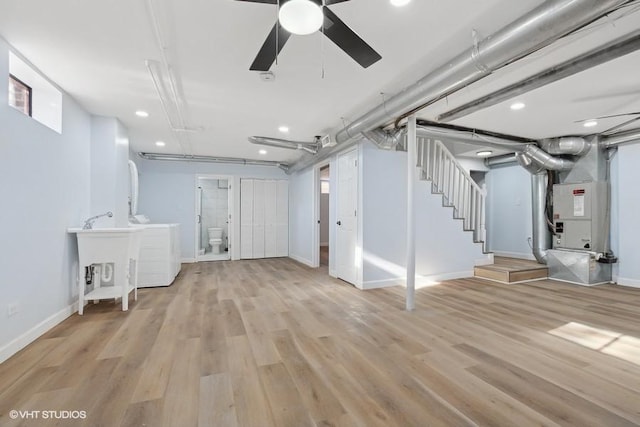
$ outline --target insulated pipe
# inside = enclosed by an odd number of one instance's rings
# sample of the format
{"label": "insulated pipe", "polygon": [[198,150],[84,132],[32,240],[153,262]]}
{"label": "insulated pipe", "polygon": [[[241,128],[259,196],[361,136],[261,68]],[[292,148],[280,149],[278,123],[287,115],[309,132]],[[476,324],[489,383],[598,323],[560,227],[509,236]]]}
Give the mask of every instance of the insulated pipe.
{"label": "insulated pipe", "polygon": [[548,228],[545,212],[547,184],[548,175],[546,171],[542,171],[532,175],[531,181],[532,187],[532,252],[538,262],[542,264],[547,264],[547,250],[551,248],[551,235]]}
{"label": "insulated pipe", "polygon": [[294,149],[303,150],[312,154],[316,154],[318,151],[318,142],[299,142],[267,137],[259,136],[248,136],[248,141],[254,144],[271,146],[280,148],[289,149]]}
{"label": "insulated pipe", "polygon": [[618,133],[603,137],[604,145],[607,148],[627,143],[634,142],[640,142],[640,129],[634,129],[632,130]]}
{"label": "insulated pipe", "polygon": [[557,171],[567,171],[573,168],[575,164],[573,161],[552,156],[537,146],[529,144],[525,146],[523,153],[527,155],[534,163],[541,166],[545,169]]}
{"label": "insulated pipe", "polygon": [[495,33],[482,40],[475,45],[384,102],[357,119],[336,134],[336,141],[340,144],[356,137],[360,134],[395,120],[397,116],[425,107],[479,80],[495,71],[552,43],[562,37],[602,16],[617,7],[627,2],[627,0],[549,0]]}
{"label": "insulated pipe", "polygon": [[618,38],[612,41],[532,76],[442,114],[438,116],[438,121],[453,121],[483,109],[565,78],[623,56],[640,49],[640,29]]}
{"label": "insulated pipe", "polygon": [[556,155],[563,154],[581,156],[587,153],[591,149],[591,144],[585,139],[581,137],[562,137],[560,138],[544,139],[539,142],[540,147],[549,154]]}

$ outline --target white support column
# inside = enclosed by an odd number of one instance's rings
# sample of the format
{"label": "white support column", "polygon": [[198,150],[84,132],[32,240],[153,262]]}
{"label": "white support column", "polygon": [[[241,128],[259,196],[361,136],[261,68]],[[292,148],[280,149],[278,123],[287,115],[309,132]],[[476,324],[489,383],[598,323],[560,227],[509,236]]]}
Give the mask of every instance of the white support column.
{"label": "white support column", "polygon": [[406,277],[406,311],[412,311],[415,307],[415,223],[414,200],[414,188],[416,176],[416,150],[417,146],[416,125],[416,117],[413,115],[408,118],[407,149],[407,231],[406,264],[407,268]]}

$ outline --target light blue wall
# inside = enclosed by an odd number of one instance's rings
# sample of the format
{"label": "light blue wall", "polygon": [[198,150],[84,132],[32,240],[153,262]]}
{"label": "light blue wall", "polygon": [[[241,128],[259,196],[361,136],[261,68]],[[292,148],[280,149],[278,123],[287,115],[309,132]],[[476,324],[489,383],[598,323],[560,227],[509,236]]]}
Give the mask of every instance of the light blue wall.
{"label": "light blue wall", "polygon": [[[227,175],[244,178],[287,179],[287,175],[279,168],[268,166],[262,166],[171,161],[155,161],[145,160],[138,157],[133,159],[138,166],[139,176],[139,204],[138,213],[147,215],[153,223],[179,223],[181,232],[181,251],[183,259],[188,260],[195,258],[195,199],[196,177],[200,175]],[[235,196],[235,208],[239,213],[239,197]],[[240,189],[237,182],[234,189]],[[235,244],[239,248],[239,240]]]}
{"label": "light blue wall", "polygon": [[531,174],[517,164],[495,166],[486,174],[487,196],[487,212],[486,217],[488,235],[489,249],[499,255],[533,259],[532,252],[527,239],[532,235],[531,178]]}
{"label": "light blue wall", "polygon": [[[363,148],[363,278],[365,287],[375,286],[404,277],[406,265],[406,193],[407,153],[380,150],[370,143],[364,143]],[[449,277],[471,275],[475,261],[484,258],[481,245],[473,243],[472,233],[463,231],[461,221],[452,219],[452,209],[443,207],[441,195],[431,194],[431,183],[419,180],[415,185],[414,204],[416,215],[416,275],[424,277]]]}
{"label": "light blue wall", "polygon": [[[612,176],[617,182],[614,199],[618,211],[613,213],[614,222],[613,229],[618,231],[616,239],[612,239],[613,248],[618,247],[619,264],[617,268],[617,283],[640,287],[640,252],[639,248],[640,236],[640,225],[638,218],[640,211],[640,168],[638,168],[638,159],[640,159],[640,142],[635,144],[623,145],[619,147],[612,169]],[[617,224],[615,219],[617,216]]]}
{"label": "light blue wall", "polygon": [[[51,326],[70,314],[70,307],[76,296],[77,249],[74,236],[67,234],[66,228],[80,225],[89,214],[90,196],[90,151],[91,123],[90,116],[70,97],[63,93],[63,133],[59,134],[8,106],[7,95],[8,67],[8,45],[0,38],[0,200],[4,201],[0,214],[0,261],[0,362],[8,352],[28,332]],[[7,317],[7,305],[16,303],[20,311],[12,317]]]}
{"label": "light blue wall", "polygon": [[298,261],[309,265],[313,265],[313,225],[315,216],[313,199],[314,197],[314,172],[313,168],[309,168],[291,175],[289,189],[289,201],[290,205],[289,214],[289,247],[290,257]]}

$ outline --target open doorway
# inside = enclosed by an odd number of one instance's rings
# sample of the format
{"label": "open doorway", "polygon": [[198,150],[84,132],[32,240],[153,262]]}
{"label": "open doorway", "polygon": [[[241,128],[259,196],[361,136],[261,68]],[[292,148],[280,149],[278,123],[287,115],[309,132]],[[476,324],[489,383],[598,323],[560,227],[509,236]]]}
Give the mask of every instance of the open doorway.
{"label": "open doorway", "polygon": [[329,266],[329,234],[330,190],[330,166],[326,165],[320,169],[320,187],[319,210],[319,262],[320,266]]}
{"label": "open doorway", "polygon": [[206,177],[202,176],[197,178],[196,185],[196,261],[218,261],[230,259],[231,235],[230,221],[231,217],[231,194],[230,189],[231,177],[225,176],[218,176]]}

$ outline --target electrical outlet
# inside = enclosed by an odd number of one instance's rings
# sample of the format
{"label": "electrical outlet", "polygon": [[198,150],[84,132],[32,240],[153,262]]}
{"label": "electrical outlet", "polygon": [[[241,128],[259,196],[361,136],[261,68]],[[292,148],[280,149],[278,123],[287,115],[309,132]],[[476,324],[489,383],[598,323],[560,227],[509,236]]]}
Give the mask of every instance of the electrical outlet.
{"label": "electrical outlet", "polygon": [[7,306],[7,317],[11,317],[18,313],[19,309],[19,307],[18,303],[12,303]]}

